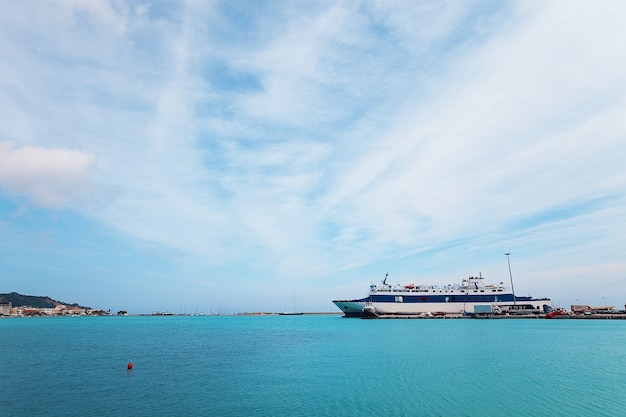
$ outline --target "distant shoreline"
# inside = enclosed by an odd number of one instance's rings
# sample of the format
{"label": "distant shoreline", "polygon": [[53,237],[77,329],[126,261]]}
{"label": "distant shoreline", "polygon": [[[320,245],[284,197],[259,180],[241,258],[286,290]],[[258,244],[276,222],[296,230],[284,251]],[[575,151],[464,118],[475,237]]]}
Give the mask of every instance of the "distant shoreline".
{"label": "distant shoreline", "polygon": [[[465,320],[534,320],[538,319],[549,320],[626,320],[626,314],[622,313],[611,314],[601,313],[599,314],[585,314],[549,317],[542,315],[501,315],[479,316],[448,315],[446,316],[431,316],[427,317],[416,315],[382,315],[373,320],[456,320],[460,319]],[[158,314],[148,313],[126,314],[120,315],[116,314],[100,315],[59,315],[55,316],[43,315],[28,316],[0,315],[0,319],[37,318],[70,317],[74,318],[79,317],[252,317],[283,316],[282,314],[273,312],[254,312],[250,313],[224,314]],[[302,312],[302,316],[343,316],[343,312]],[[358,320],[361,318],[345,318],[351,320]]]}

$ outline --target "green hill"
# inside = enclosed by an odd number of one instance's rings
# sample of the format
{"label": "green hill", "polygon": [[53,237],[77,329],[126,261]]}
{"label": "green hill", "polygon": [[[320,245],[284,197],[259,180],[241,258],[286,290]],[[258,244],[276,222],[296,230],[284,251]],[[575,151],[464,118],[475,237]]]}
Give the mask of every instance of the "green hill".
{"label": "green hill", "polygon": [[60,304],[75,307],[89,309],[90,307],[81,306],[76,303],[73,304],[54,300],[47,296],[38,296],[24,295],[14,292],[6,294],[0,294],[0,304],[12,303],[12,307],[29,306],[36,308],[53,308]]}

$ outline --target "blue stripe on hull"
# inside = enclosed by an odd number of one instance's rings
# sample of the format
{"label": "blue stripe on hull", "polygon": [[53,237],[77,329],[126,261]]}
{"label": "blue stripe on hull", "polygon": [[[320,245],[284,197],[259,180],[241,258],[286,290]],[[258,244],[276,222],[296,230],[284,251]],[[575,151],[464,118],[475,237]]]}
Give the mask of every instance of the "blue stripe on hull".
{"label": "blue stripe on hull", "polygon": [[[473,303],[514,302],[513,294],[479,294],[457,295],[444,294],[422,295],[399,295],[375,294],[365,298],[349,301],[356,302],[364,302],[393,303],[397,302],[406,303],[444,303],[448,302],[453,303]],[[516,296],[515,299],[518,302],[522,302],[537,301],[531,297],[522,297]],[[402,301],[395,301],[398,296],[402,296]]]}

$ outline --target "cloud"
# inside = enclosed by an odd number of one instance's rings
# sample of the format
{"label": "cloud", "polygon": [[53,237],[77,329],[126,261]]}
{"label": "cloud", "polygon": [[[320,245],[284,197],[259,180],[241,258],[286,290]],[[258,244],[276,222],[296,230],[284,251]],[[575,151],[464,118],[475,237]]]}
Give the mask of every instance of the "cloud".
{"label": "cloud", "polygon": [[[336,5],[303,13],[291,8],[275,20],[254,20],[259,38],[233,45],[220,43],[221,39],[202,22],[215,18],[216,10],[187,10],[183,27],[172,40],[172,70],[161,86],[148,137],[149,151],[132,166],[135,176],[124,170],[126,193],[125,221],[117,226],[164,244],[194,246],[199,252],[223,254],[224,247],[256,249],[271,259],[297,255],[305,249],[330,265],[359,264],[378,258],[446,244],[460,236],[498,233],[502,224],[565,204],[573,198],[587,199],[598,193],[613,193],[623,187],[610,164],[596,165],[617,155],[624,126],[619,119],[623,105],[618,96],[602,101],[624,78],[617,69],[624,67],[614,33],[621,29],[609,7],[587,14],[586,8],[543,5],[510,7],[505,24],[489,21],[490,11],[474,20],[472,9],[407,10],[402,6],[386,8],[381,21],[371,20],[366,8]],[[207,71],[215,59],[230,70],[257,80],[251,90],[212,88],[222,79]],[[403,16],[424,13],[443,24],[436,30],[410,31]],[[190,231],[198,225],[212,232],[200,237]],[[609,180],[614,185],[601,191],[597,186]],[[157,205],[151,215],[136,216]],[[485,32],[473,39],[481,23]],[[213,41],[210,48],[204,46],[207,37]],[[175,213],[187,213],[183,221]],[[137,196],[153,196],[142,201]]]}
{"label": "cloud", "polygon": [[[45,207],[69,207],[142,247],[157,248],[162,257],[199,266],[190,275],[201,277],[212,268],[236,275],[246,264],[246,279],[262,281],[277,276],[298,280],[389,263],[405,270],[426,266],[438,274],[486,261],[485,254],[531,248],[542,265],[551,252],[572,253],[581,264],[620,242],[626,231],[617,214],[623,211],[626,172],[623,168],[626,64],[620,41],[625,37],[622,2],[605,1],[590,7],[584,2],[278,2],[250,4],[237,2],[127,4],[76,0],[54,3],[5,3],[0,18],[0,47],[11,59],[0,64],[1,137],[12,139],[0,146],[0,187]],[[115,193],[109,204],[82,204]],[[95,184],[112,184],[108,194]],[[455,262],[443,258],[455,252]]]}
{"label": "cloud", "polygon": [[24,197],[38,205],[49,208],[63,208],[89,193],[91,189],[90,178],[90,171],[96,163],[94,155],[76,150],[60,148],[44,148],[32,146],[16,147],[12,142],[0,142],[0,186],[10,193]]}

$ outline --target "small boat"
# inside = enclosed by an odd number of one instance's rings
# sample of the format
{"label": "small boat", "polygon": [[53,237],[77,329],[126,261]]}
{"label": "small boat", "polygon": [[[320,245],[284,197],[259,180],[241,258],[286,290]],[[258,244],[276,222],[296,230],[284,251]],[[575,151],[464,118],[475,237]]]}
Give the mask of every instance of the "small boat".
{"label": "small boat", "polygon": [[558,316],[569,316],[569,313],[564,310],[565,309],[560,308],[559,309],[546,313],[545,317],[548,319],[557,317]]}
{"label": "small boat", "polygon": [[366,303],[366,304],[363,308],[361,316],[361,318],[366,319],[374,319],[379,317],[379,316],[376,311],[376,308],[370,303]]}
{"label": "small boat", "polygon": [[279,313],[279,315],[286,316],[303,315],[303,312],[296,312],[295,305],[295,289],[293,292],[293,311],[290,312],[285,309],[282,313]]}

